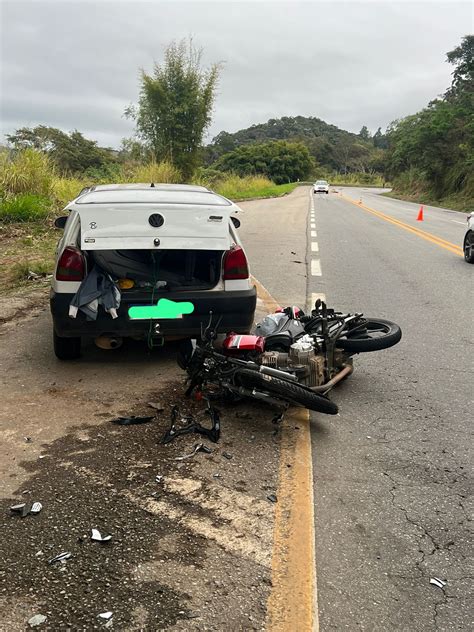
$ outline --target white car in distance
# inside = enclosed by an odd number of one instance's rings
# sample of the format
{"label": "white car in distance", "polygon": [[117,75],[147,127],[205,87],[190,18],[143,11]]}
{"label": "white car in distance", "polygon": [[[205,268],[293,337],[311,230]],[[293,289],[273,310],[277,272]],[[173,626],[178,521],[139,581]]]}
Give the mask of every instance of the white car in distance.
{"label": "white car in distance", "polygon": [[328,194],[329,192],[329,184],[327,181],[323,180],[319,180],[314,183],[313,187],[313,191],[315,194],[318,193],[324,193]]}

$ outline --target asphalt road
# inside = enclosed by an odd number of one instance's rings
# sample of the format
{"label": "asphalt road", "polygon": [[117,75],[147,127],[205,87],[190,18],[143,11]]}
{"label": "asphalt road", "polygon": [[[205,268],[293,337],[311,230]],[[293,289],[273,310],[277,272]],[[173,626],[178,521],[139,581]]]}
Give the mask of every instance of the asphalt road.
{"label": "asphalt road", "polygon": [[[242,233],[258,279],[284,304],[301,304],[314,293],[324,293],[332,307],[395,320],[404,329],[402,343],[389,350],[355,357],[355,374],[332,393],[341,410],[337,419],[314,414],[312,421],[318,599],[321,630],[466,630],[472,628],[472,578],[474,574],[469,547],[472,512],[472,418],[473,268],[458,255],[333,193],[314,198],[314,214],[311,218],[309,189],[300,189],[284,200],[243,204],[250,216],[243,218]],[[419,205],[388,199],[366,189],[338,189],[344,196],[403,223],[460,246],[465,230],[465,215],[450,210],[424,207],[424,222],[416,222]],[[432,576],[447,581],[444,590],[430,584]],[[304,294],[303,269],[307,280]],[[305,269],[294,261],[305,261]]]}

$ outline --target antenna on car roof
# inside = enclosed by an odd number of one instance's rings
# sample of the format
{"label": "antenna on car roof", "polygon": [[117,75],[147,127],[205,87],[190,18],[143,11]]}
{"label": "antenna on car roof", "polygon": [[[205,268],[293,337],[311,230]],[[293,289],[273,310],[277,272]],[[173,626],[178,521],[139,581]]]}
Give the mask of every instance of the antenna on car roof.
{"label": "antenna on car roof", "polygon": [[151,182],[150,187],[154,188],[155,186],[154,182]]}

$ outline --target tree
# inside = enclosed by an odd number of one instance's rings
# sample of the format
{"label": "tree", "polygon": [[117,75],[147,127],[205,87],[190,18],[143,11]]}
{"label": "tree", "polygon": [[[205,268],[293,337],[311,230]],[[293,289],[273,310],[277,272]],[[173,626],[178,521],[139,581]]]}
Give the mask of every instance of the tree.
{"label": "tree", "polygon": [[452,74],[453,78],[451,86],[447,91],[445,95],[448,99],[458,96],[462,93],[468,93],[472,96],[474,89],[474,35],[468,35],[463,38],[460,46],[447,53],[447,61],[456,66]]}
{"label": "tree", "polygon": [[387,149],[388,145],[388,141],[387,140],[386,135],[382,134],[381,127],[379,127],[372,137],[372,141],[375,148],[380,149]]}
{"label": "tree", "polygon": [[369,141],[370,139],[370,133],[367,127],[364,125],[361,129],[358,135],[362,140]]}
{"label": "tree", "polygon": [[116,158],[111,150],[98,147],[96,142],[85,138],[79,131],[75,130],[68,134],[56,128],[40,125],[33,128],[24,127],[17,130],[14,134],[6,135],[7,140],[16,149],[32,148],[47,154],[62,173],[81,173],[90,168],[99,169],[108,164],[116,162]]}
{"label": "tree", "polygon": [[241,146],[233,151],[223,155],[211,166],[222,171],[230,171],[242,176],[261,174],[266,176],[278,184],[293,182],[304,179],[310,175],[316,165],[306,146],[301,142],[274,141],[266,143],[255,143]]}
{"label": "tree", "polygon": [[151,76],[142,70],[140,96],[137,108],[129,107],[124,114],[128,117],[135,119],[138,137],[142,140],[157,161],[166,160],[170,162],[180,170],[185,180],[191,177],[199,162],[199,154],[205,131],[210,126],[212,110],[220,69],[220,64],[213,64],[207,71],[201,68],[202,50],[194,47],[192,40],[170,44],[165,51],[164,60],[161,64],[155,63]]}

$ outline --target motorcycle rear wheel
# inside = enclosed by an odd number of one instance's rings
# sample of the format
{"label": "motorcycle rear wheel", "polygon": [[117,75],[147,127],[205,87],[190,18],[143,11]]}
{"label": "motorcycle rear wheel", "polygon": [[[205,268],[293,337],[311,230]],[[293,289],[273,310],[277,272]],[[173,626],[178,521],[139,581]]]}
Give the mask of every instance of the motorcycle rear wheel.
{"label": "motorcycle rear wheel", "polygon": [[397,324],[390,321],[378,318],[376,319],[368,318],[363,320],[365,321],[365,326],[349,332],[337,340],[336,346],[350,352],[358,353],[375,351],[388,348],[398,343],[403,335],[401,329]]}
{"label": "motorcycle rear wheel", "polygon": [[241,369],[236,374],[236,379],[241,386],[258,389],[285,401],[298,404],[308,409],[318,412],[334,415],[338,413],[338,408],[336,404],[326,397],[314,392],[309,388],[303,385],[270,376],[264,375],[256,371],[245,369]]}

